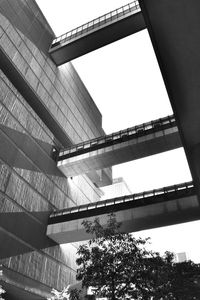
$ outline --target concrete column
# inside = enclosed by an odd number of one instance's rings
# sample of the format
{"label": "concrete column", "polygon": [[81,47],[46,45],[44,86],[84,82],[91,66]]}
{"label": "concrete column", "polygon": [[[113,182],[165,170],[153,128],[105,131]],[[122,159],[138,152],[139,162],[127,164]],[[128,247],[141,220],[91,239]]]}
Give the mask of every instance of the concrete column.
{"label": "concrete column", "polygon": [[200,0],[194,0],[190,1],[186,0],[139,0],[144,17],[161,70],[176,119],[182,140],[186,153],[194,182],[198,186],[200,182]]}

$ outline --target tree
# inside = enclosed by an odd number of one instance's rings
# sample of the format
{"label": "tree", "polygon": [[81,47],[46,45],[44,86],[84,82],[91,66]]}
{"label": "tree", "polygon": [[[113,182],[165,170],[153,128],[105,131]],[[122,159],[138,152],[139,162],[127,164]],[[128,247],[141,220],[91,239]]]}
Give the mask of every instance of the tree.
{"label": "tree", "polygon": [[[0,284],[0,300],[4,300],[4,298],[2,298],[2,294],[6,293],[5,292],[5,291]],[[0,272],[0,274],[1,274],[1,273]]]}
{"label": "tree", "polygon": [[174,295],[175,299],[185,299],[189,300],[196,299],[200,299],[200,264],[195,264],[194,262],[190,261],[184,261],[186,262],[179,263],[175,263],[171,262],[172,266],[171,286],[172,294]]}
{"label": "tree", "polygon": [[[81,291],[75,288],[70,290],[69,291],[70,286],[69,285],[60,292],[55,289],[52,289],[51,294],[53,295],[49,298],[46,299],[48,300],[78,300],[80,299],[80,295]],[[0,299],[1,300],[1,297]]]}
{"label": "tree", "polygon": [[[149,239],[137,239],[128,233],[122,233],[119,231],[120,225],[112,213],[108,218],[107,226],[104,228],[100,223],[98,217],[92,222],[86,220],[83,223],[87,233],[93,234],[93,238],[86,244],[80,246],[77,252],[79,256],[77,260],[78,269],[77,270],[77,279],[82,281],[82,285],[86,287],[92,286],[95,290],[96,294],[113,300],[118,299],[142,299],[146,300],[155,299],[179,299],[200,299],[195,297],[199,296],[200,287],[198,284],[197,275],[199,274],[200,266],[187,262],[184,264],[176,264],[174,261],[174,255],[167,251],[163,257],[158,253],[145,249]],[[190,298],[189,294],[183,297],[180,293],[179,283],[186,289],[186,286],[195,291]]]}
{"label": "tree", "polygon": [[53,295],[49,298],[46,299],[48,300],[62,300],[64,299],[69,300],[69,286],[67,286],[67,287],[63,289],[64,290],[60,292],[55,289],[52,289],[51,294]]}

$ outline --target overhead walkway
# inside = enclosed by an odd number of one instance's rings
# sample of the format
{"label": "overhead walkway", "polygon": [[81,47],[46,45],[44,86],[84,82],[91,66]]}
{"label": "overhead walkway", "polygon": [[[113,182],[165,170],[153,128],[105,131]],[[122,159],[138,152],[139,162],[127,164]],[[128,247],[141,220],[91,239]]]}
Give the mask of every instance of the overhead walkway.
{"label": "overhead walkway", "polygon": [[118,221],[122,223],[121,230],[124,232],[133,232],[158,227],[170,225],[196,220],[200,218],[200,209],[194,186],[192,182],[175,185],[131,195],[100,201],[66,209],[52,213],[50,216],[47,229],[47,235],[59,244],[85,240],[90,238],[91,236],[86,233],[82,223],[84,219],[92,220],[99,215],[102,226],[107,223],[107,214],[114,212]]}
{"label": "overhead walkway", "polygon": [[60,36],[53,40],[52,44],[49,50],[51,56],[56,65],[61,65],[69,61],[99,48],[113,42],[144,29],[146,27],[140,8],[139,4],[137,0],[110,12],[76,28]]}
{"label": "overhead walkway", "polygon": [[89,172],[95,169],[102,169],[133,160],[152,155],[166,151],[175,149],[182,146],[174,116],[169,116],[164,118],[159,119],[136,126],[108,135],[87,141],[76,145],[70,148],[61,150],[57,158],[59,169],[67,176],[74,176]]}

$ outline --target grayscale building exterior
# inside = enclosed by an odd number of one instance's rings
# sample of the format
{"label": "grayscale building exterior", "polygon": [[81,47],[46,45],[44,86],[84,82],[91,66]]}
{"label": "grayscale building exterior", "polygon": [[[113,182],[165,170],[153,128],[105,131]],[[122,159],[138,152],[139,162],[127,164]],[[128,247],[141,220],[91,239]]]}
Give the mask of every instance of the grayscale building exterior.
{"label": "grayscale building exterior", "polygon": [[[84,239],[81,219],[98,215],[107,215],[108,209],[116,211],[126,232],[152,228],[200,219],[200,134],[200,111],[199,98],[200,90],[199,79],[200,51],[199,18],[200,2],[196,0],[192,5],[186,0],[169,1],[147,0],[136,0],[125,6],[79,27],[64,35],[56,39],[53,32],[38,6],[35,0],[0,0],[0,7],[0,285],[6,290],[5,299],[22,300],[39,300],[49,298],[52,287],[59,290],[76,282],[76,271],[75,256],[79,240]],[[142,30],[147,26],[173,109],[174,115],[137,126],[106,136],[102,128],[102,116],[72,64],[65,62],[126,36]],[[122,162],[122,158],[128,161],[184,146],[193,181],[186,183],[117,198],[99,201],[102,193],[99,188],[112,183],[112,165]],[[74,177],[67,174],[66,149],[74,145],[76,152],[72,156],[83,154],[86,150],[95,154],[98,147],[102,147],[101,155],[94,156],[92,161],[90,153],[84,156],[88,159],[76,161]],[[63,152],[63,170],[56,161]],[[57,243],[74,241],[62,247]],[[102,164],[100,169],[94,165],[101,160]],[[66,58],[66,52],[71,56]],[[104,149],[111,149],[110,153]]]}
{"label": "grayscale building exterior", "polygon": [[75,283],[75,255],[77,248],[77,243],[69,244],[62,248],[46,236],[46,227],[48,215],[55,210],[99,200],[100,192],[98,185],[102,185],[100,181],[104,176],[108,182],[111,178],[111,169],[79,176],[72,178],[67,178],[59,171],[53,158],[55,149],[103,135],[102,118],[100,113],[76,71],[70,62],[58,69],[49,56],[48,50],[52,41],[55,36],[38,6],[35,0],[2,0],[0,4],[0,143],[0,244],[1,269],[0,283],[6,291],[5,299],[46,299],[52,288],[61,289],[70,283]]}

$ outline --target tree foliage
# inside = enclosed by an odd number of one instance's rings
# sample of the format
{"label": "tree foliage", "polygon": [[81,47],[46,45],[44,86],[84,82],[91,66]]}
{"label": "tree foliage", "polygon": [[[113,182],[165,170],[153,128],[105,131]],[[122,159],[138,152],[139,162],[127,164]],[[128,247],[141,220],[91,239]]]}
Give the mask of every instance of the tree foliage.
{"label": "tree foliage", "polygon": [[[6,293],[5,292],[5,291],[0,284],[0,300],[4,300],[4,298],[2,298],[2,294]],[[1,276],[1,271],[0,274]]]}
{"label": "tree foliage", "polygon": [[200,287],[198,276],[200,270],[200,266],[190,262],[185,262],[180,264],[174,263],[174,255],[167,251],[163,257],[158,253],[151,251],[146,248],[149,239],[137,239],[128,233],[121,233],[119,230],[120,226],[115,217],[112,213],[108,218],[107,227],[102,227],[97,217],[94,222],[86,221],[83,222],[87,233],[93,234],[93,238],[86,244],[79,246],[77,264],[79,266],[77,272],[77,279],[82,281],[83,286],[87,287],[91,286],[95,288],[95,293],[109,299],[142,299],[146,300],[155,299],[189,299],[199,299]]}
{"label": "tree foliage", "polygon": [[[51,294],[53,295],[49,298],[46,299],[48,300],[78,300],[80,299],[80,295],[81,291],[75,288],[70,290],[69,291],[70,286],[69,285],[61,291],[57,291],[56,289],[52,289]],[[0,299],[1,300],[1,297]]]}

